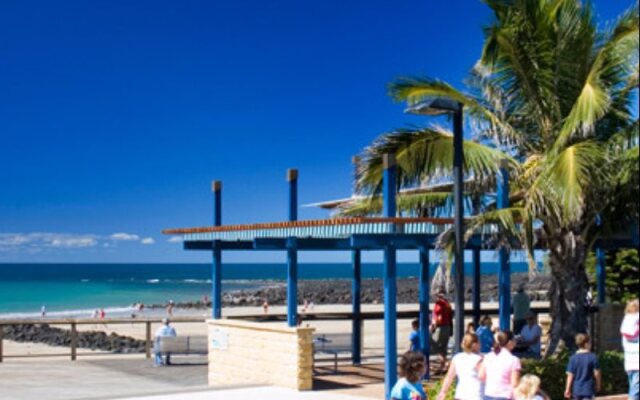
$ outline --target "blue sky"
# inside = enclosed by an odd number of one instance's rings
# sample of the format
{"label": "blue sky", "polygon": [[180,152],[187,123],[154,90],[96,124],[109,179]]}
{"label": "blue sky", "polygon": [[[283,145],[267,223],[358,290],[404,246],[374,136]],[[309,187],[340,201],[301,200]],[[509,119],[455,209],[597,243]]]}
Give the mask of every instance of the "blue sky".
{"label": "blue sky", "polygon": [[[351,158],[383,131],[424,120],[403,114],[403,105],[393,103],[386,94],[386,84],[398,76],[429,75],[460,85],[479,54],[482,42],[481,27],[490,21],[488,9],[479,1],[260,1],[32,1],[1,2],[0,8],[0,262],[176,262],[209,262],[210,254],[182,251],[180,243],[171,243],[159,233],[163,228],[208,225],[211,220],[210,179],[224,181],[224,224],[284,220],[287,214],[285,169],[300,168],[300,203],[308,203],[350,195]],[[633,3],[627,0],[595,0],[600,20],[611,19]],[[227,256],[228,261],[279,261],[281,254],[245,254]],[[324,211],[301,208],[300,219],[325,217]],[[315,255],[305,255],[302,261],[317,259]],[[348,260],[343,254],[333,260]]]}

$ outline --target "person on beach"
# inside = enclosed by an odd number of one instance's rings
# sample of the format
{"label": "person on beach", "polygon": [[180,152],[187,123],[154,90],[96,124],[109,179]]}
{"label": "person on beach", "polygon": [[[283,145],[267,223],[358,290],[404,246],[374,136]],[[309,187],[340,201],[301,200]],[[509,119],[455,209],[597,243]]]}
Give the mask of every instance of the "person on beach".
{"label": "person on beach", "polygon": [[41,318],[45,318],[46,316],[46,307],[47,306],[43,305],[41,307]]}
{"label": "person on beach", "polygon": [[[155,336],[157,346],[159,338],[164,337],[176,337],[177,334],[174,328],[170,325],[170,321],[167,317],[162,320],[162,326],[156,331]],[[164,362],[162,358],[162,353],[156,349],[155,356],[155,366],[167,365],[171,365],[170,356],[171,358],[171,353],[166,353]]]}
{"label": "person on beach", "polygon": [[601,385],[601,375],[599,363],[596,355],[591,352],[591,341],[589,335],[585,334],[577,334],[575,340],[578,350],[569,360],[566,371],[567,377],[564,398],[576,400],[590,400],[595,398],[595,394],[600,391]]}
{"label": "person on beach", "polygon": [[472,333],[467,333],[463,338],[461,346],[463,351],[455,355],[452,359],[446,376],[444,380],[439,394],[436,400],[444,400],[453,381],[457,378],[457,384],[454,398],[457,400],[483,400],[482,383],[479,377],[479,370],[483,357],[478,353],[480,349],[480,344],[478,336]]}
{"label": "person on beach", "polygon": [[520,336],[518,343],[519,346],[526,347],[526,350],[522,356],[529,358],[540,359],[541,353],[541,343],[542,329],[537,323],[537,317],[535,313],[529,312],[526,318],[527,324],[521,329]]}
{"label": "person on beach", "polygon": [[100,308],[99,314],[99,318],[101,319],[105,319],[106,315],[106,314],[103,308]]}
{"label": "person on beach", "polygon": [[515,346],[513,333],[509,331],[500,331],[495,336],[495,341],[494,350],[485,356],[479,372],[480,379],[485,382],[484,400],[512,400],[514,389],[518,386],[520,378],[521,363],[519,358],[511,354],[511,352]]}
{"label": "person on beach", "polygon": [[173,316],[174,303],[173,300],[169,300],[168,305],[167,303],[166,311],[168,316],[171,317]]}
{"label": "person on beach", "polygon": [[528,295],[525,290],[525,283],[519,285],[516,293],[512,299],[513,321],[513,333],[516,335],[520,334],[522,329],[527,323],[527,316],[530,311],[530,299]]}
{"label": "person on beach", "polygon": [[451,336],[453,320],[452,315],[452,309],[445,296],[446,294],[444,289],[440,289],[437,294],[437,300],[434,307],[433,316],[433,322],[431,329],[434,340],[434,345],[433,352],[439,355],[441,363],[439,372],[441,373],[447,370],[447,356],[449,340]]}
{"label": "person on beach", "polygon": [[409,336],[409,351],[415,352],[422,351],[420,343],[419,319],[414,319],[411,323],[412,330]]}
{"label": "person on beach", "polygon": [[266,299],[263,303],[263,308],[264,314],[268,314],[269,304]]}
{"label": "person on beach", "polygon": [[540,389],[541,381],[539,377],[531,374],[528,374],[523,376],[514,392],[514,400],[550,400],[548,396]]}
{"label": "person on beach", "polygon": [[625,315],[620,328],[624,353],[624,359],[625,369],[628,375],[629,389],[628,396],[629,400],[640,400],[640,381],[639,366],[640,362],[639,358],[640,352],[639,301],[636,299],[627,303],[625,310]]}
{"label": "person on beach", "polygon": [[421,383],[421,379],[426,372],[425,356],[420,352],[412,352],[410,351],[403,354],[399,362],[399,372],[400,378],[391,390],[390,398],[393,400],[428,400]]}
{"label": "person on beach", "polygon": [[478,336],[480,343],[480,352],[484,354],[489,353],[492,349],[494,345],[494,334],[492,330],[492,320],[490,316],[485,316],[481,321],[481,326],[477,329],[476,334]]}

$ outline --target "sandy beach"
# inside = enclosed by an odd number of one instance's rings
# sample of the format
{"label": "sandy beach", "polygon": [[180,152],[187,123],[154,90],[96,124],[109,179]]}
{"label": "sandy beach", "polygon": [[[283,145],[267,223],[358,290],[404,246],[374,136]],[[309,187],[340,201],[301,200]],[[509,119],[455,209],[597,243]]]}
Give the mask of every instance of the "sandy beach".
{"label": "sandy beach", "polygon": [[[130,337],[140,340],[144,340],[146,335],[145,325],[139,318],[131,319],[131,323],[109,323],[108,319],[104,321],[98,321],[94,324],[79,324],[76,329],[80,332],[88,332],[93,331],[104,332],[108,335],[114,333],[118,335]],[[363,333],[364,357],[378,357],[382,355],[384,333],[383,320],[368,320],[363,322]],[[52,346],[40,343],[21,343],[4,339],[4,356],[32,354],[64,354],[69,352],[68,347],[60,346]],[[303,326],[309,326],[315,328],[317,334],[347,333],[351,332],[351,320],[304,320],[305,313],[301,312],[303,320]],[[206,322],[177,322],[173,324],[179,336],[207,336]],[[240,316],[263,315],[262,307],[246,306],[248,307],[223,307],[223,317]],[[408,346],[408,337],[411,330],[409,319],[398,319],[397,323],[398,335],[398,350],[403,352]],[[317,305],[308,314],[351,312],[351,306],[344,304]],[[174,309],[174,317],[194,317],[206,319],[210,317],[210,309],[205,310],[183,309]],[[381,304],[365,304],[361,306],[363,312],[379,312],[383,309]],[[398,311],[418,311],[417,304],[398,304]],[[269,315],[286,314],[285,306],[270,306]],[[80,348],[77,350],[83,357],[93,354],[103,354],[107,352]],[[146,316],[162,317],[167,315],[164,310],[156,310]],[[532,306],[544,307],[549,305],[545,302],[533,302]],[[497,307],[497,303],[483,303],[483,308]],[[152,323],[152,334],[159,327],[160,323]],[[265,322],[265,324],[285,324],[281,321]],[[63,329],[69,329],[69,325],[55,325]],[[465,304],[467,309],[471,309],[471,304]],[[541,314],[541,320],[547,317]],[[47,323],[45,318],[42,322]]]}

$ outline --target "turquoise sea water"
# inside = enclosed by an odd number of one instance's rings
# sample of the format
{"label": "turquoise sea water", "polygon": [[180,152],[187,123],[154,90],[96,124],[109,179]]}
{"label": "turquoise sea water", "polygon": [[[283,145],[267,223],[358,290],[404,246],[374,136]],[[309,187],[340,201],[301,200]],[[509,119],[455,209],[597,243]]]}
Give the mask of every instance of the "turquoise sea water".
{"label": "turquoise sea water", "polygon": [[[88,316],[95,308],[105,308],[110,312],[127,313],[131,304],[141,302],[148,304],[164,304],[170,299],[177,302],[198,300],[211,292],[210,272],[212,267],[207,264],[0,264],[0,317],[38,316],[41,305],[46,305],[48,315],[69,314]],[[259,288],[265,286],[282,284],[286,277],[286,266],[282,264],[226,264],[223,269],[223,290],[227,291]],[[351,275],[351,265],[347,263],[341,264],[300,264],[299,269],[299,279],[348,279]],[[382,264],[363,264],[363,278],[382,277]],[[398,264],[398,277],[418,276],[418,264]],[[482,264],[482,274],[494,274],[497,270],[497,263],[486,262]],[[527,265],[523,263],[512,263],[513,272],[526,271]],[[466,264],[467,273],[471,272],[471,264]]]}

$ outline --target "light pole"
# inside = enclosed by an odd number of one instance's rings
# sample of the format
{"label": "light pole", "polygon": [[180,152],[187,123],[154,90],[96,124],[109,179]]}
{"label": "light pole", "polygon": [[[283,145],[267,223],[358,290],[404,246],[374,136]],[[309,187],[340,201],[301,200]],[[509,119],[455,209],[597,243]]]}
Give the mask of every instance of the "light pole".
{"label": "light pole", "polygon": [[464,282],[465,278],[464,269],[464,226],[463,215],[464,211],[463,200],[463,167],[464,163],[463,142],[463,104],[446,98],[435,97],[410,107],[406,111],[410,113],[422,115],[439,115],[448,114],[453,116],[453,145],[454,149],[453,162],[454,194],[454,217],[455,239],[454,267],[455,275],[455,319],[454,328],[455,352],[459,352],[461,348],[461,343],[464,332]]}

